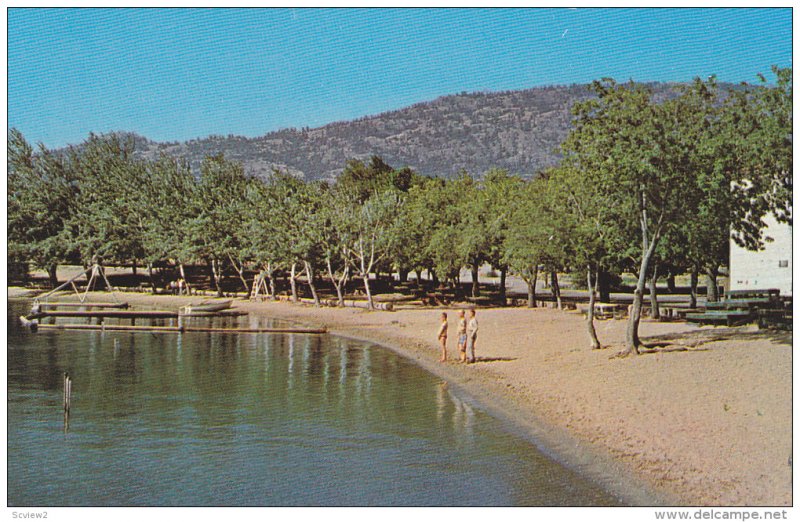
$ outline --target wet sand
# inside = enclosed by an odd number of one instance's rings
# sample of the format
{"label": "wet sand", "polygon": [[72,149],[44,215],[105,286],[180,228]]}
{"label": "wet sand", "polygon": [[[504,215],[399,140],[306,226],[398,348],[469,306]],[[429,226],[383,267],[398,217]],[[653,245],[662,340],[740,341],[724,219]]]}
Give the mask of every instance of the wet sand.
{"label": "wet sand", "polygon": [[[653,352],[621,359],[612,357],[624,340],[625,320],[597,321],[598,337],[608,348],[590,351],[584,318],[578,312],[517,308],[479,310],[478,363],[467,365],[457,362],[456,337],[457,309],[436,308],[387,312],[316,307],[284,302],[235,302],[234,306],[251,313],[327,327],[331,333],[376,342],[418,362],[524,432],[545,451],[605,485],[629,503],[641,505],[791,505],[791,444],[792,414],[791,333],[759,332],[756,327],[699,327],[682,323],[643,322],[639,332],[645,342],[660,345]],[[195,299],[130,293],[123,296],[130,304],[175,308]],[[449,312],[449,361],[442,364],[435,336],[441,311]]]}

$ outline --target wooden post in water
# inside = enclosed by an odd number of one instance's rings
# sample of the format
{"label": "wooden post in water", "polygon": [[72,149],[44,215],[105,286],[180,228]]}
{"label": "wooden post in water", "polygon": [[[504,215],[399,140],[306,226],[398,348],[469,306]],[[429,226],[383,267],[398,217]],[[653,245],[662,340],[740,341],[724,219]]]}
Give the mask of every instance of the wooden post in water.
{"label": "wooden post in water", "polygon": [[71,394],[72,380],[69,376],[68,372],[65,372],[64,393],[64,411],[69,413],[71,408]]}
{"label": "wooden post in water", "polygon": [[71,406],[71,393],[72,381],[70,377],[68,372],[64,372],[64,389],[63,398],[64,420],[64,428],[66,434],[69,428],[69,418]]}

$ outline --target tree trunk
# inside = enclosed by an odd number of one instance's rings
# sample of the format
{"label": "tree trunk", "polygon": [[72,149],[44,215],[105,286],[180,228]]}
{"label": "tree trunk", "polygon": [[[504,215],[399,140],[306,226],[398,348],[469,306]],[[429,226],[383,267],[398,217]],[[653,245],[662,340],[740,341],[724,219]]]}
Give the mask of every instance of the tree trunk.
{"label": "tree trunk", "polygon": [[151,262],[148,262],[147,266],[149,279],[151,287],[152,293],[154,293],[155,295],[156,289],[156,285],[153,272],[153,266]]}
{"label": "tree trunk", "polygon": [[417,279],[417,283],[418,287],[422,288],[422,270],[420,269],[416,269],[415,271]]}
{"label": "tree trunk", "polygon": [[179,272],[182,280],[183,280],[186,293],[186,295],[190,295],[190,287],[185,272],[185,268],[183,263],[179,263]]}
{"label": "tree trunk", "polygon": [[654,319],[660,319],[660,314],[657,296],[657,276],[658,264],[653,262],[652,276],[651,274],[650,287],[651,316]]}
{"label": "tree trunk", "polygon": [[719,301],[719,296],[717,284],[717,275],[716,270],[710,268],[705,268],[705,274],[707,283],[707,302],[715,302]]}
{"label": "tree trunk", "polygon": [[266,275],[269,281],[269,291],[271,299],[276,299],[276,295],[277,291],[276,284],[275,270],[273,270],[271,263],[267,263],[265,267]]}
{"label": "tree trunk", "polygon": [[660,217],[651,238],[648,238],[648,223],[644,195],[642,195],[643,201],[640,218],[640,223],[642,234],[642,257],[640,265],[637,283],[626,332],[626,348],[618,355],[625,356],[635,352],[638,356],[641,343],[638,334],[638,329],[641,318],[642,301],[649,267],[660,237],[661,227],[663,216],[663,211]]}
{"label": "tree trunk", "polygon": [[524,278],[527,286],[527,308],[536,308],[535,293],[535,289],[534,285],[533,280],[529,278]]}
{"label": "tree trunk", "polygon": [[137,267],[136,263],[133,263],[132,266],[132,275],[135,276],[137,275]]}
{"label": "tree trunk", "polygon": [[428,271],[429,275],[430,275],[432,284],[434,289],[438,287],[439,286],[439,282],[438,277],[434,269],[429,267]]}
{"label": "tree trunk", "polygon": [[398,270],[399,280],[400,283],[404,283],[408,282],[409,269],[401,268]]}
{"label": "tree trunk", "polygon": [[369,279],[369,273],[362,276],[368,301],[368,309],[372,311],[375,309],[370,286]]}
{"label": "tree trunk", "polygon": [[471,268],[472,282],[471,294],[473,298],[480,296],[479,283],[479,271],[477,263],[473,263]]}
{"label": "tree trunk", "polygon": [[58,264],[52,264],[47,267],[48,278],[49,282],[51,288],[55,288],[58,286],[57,269]]}
{"label": "tree trunk", "polygon": [[507,306],[506,290],[506,286],[507,268],[503,266],[500,271],[500,287],[499,291],[500,295],[500,301],[502,306]]}
{"label": "tree trunk", "polygon": [[311,268],[310,263],[304,260],[305,269],[308,281],[308,284],[311,291],[315,306],[320,307],[320,302],[314,283],[314,273]]}
{"label": "tree trunk", "polygon": [[626,333],[626,348],[620,355],[624,356],[633,353],[639,354],[639,348],[641,344],[638,334],[638,329],[641,318],[641,313],[644,289],[645,289],[649,264],[655,248],[655,241],[644,251],[640,266],[639,274],[629,317]]}
{"label": "tree trunk", "polygon": [[292,263],[290,273],[290,284],[291,288],[292,300],[295,304],[300,300],[297,293],[296,280],[296,263]]}
{"label": "tree trunk", "polygon": [[326,262],[329,278],[330,276],[331,281],[335,288],[337,295],[337,306],[344,307],[344,299],[343,288],[346,284],[347,274],[347,266],[345,267],[345,271],[343,275],[341,280],[337,280],[332,269],[332,265],[329,257],[326,257]]}
{"label": "tree trunk", "polygon": [[590,345],[591,349],[599,349],[601,346],[597,336],[594,324],[594,316],[595,292],[598,285],[599,273],[597,273],[595,277],[594,286],[592,280],[592,270],[590,266],[587,266],[587,277],[589,298],[589,302],[587,314],[587,327],[590,338]]}
{"label": "tree trunk", "polygon": [[228,255],[229,259],[231,263],[237,272],[243,285],[246,293],[248,291],[248,298],[250,289],[248,285],[244,276],[244,265],[241,261],[238,263],[235,262],[231,255]]}
{"label": "tree trunk", "polygon": [[638,328],[641,317],[642,301],[644,282],[640,286],[637,282],[637,287],[634,292],[633,304],[631,306],[629,319],[626,332],[626,348],[621,355],[627,355],[633,352],[639,354],[640,341],[638,335]]}
{"label": "tree trunk", "polygon": [[671,272],[667,278],[667,287],[669,292],[673,294],[676,293],[676,287],[675,274],[672,273]]}
{"label": "tree trunk", "polygon": [[370,258],[370,262],[368,266],[364,255],[359,255],[360,265],[360,273],[362,278],[366,293],[368,302],[368,308],[371,312],[375,309],[371,291],[369,279],[371,271],[373,267],[373,258]]}
{"label": "tree trunk", "polygon": [[562,305],[560,289],[557,272],[552,270],[551,275],[551,289],[552,295],[556,298],[557,307],[560,311],[562,309]]}
{"label": "tree trunk", "polygon": [[537,308],[536,297],[536,288],[538,276],[538,266],[534,265],[532,268],[532,277],[527,281],[528,285],[528,308]]}
{"label": "tree trunk", "polygon": [[599,301],[607,303],[612,299],[610,297],[611,290],[610,285],[610,274],[604,270],[600,270],[598,273],[598,281],[596,281],[596,285],[598,288]]}
{"label": "tree trunk", "polygon": [[216,289],[217,297],[223,297],[223,293],[221,285],[221,280],[222,278],[220,262],[216,258],[212,258],[212,270],[214,282]]}
{"label": "tree trunk", "polygon": [[690,308],[697,308],[697,299],[698,291],[697,293],[698,283],[698,270],[696,266],[693,266],[691,270],[690,277]]}

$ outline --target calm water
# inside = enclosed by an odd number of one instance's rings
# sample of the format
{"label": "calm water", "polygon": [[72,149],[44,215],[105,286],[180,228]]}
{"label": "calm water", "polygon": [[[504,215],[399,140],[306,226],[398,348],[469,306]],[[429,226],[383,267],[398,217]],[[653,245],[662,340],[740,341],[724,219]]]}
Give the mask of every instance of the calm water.
{"label": "calm water", "polygon": [[[10,301],[8,320],[8,498],[9,506],[126,505],[601,505],[617,503],[608,493],[540,453],[533,445],[507,431],[504,425],[455,393],[443,381],[384,348],[330,336],[171,334],[47,331],[32,334],[19,330],[16,318],[30,308],[30,302]],[[73,377],[72,411],[68,433],[63,429],[62,392],[64,370]],[[241,318],[248,326],[264,319]]]}

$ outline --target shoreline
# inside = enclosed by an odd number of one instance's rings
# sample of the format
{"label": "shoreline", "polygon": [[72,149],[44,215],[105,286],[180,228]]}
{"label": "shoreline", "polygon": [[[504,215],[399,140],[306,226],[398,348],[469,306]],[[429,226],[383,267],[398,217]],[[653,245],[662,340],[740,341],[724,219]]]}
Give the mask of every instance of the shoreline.
{"label": "shoreline", "polygon": [[508,404],[503,404],[502,398],[488,396],[480,397],[478,393],[488,391],[479,383],[472,383],[449,372],[437,363],[416,357],[394,345],[343,331],[332,331],[328,334],[362,342],[367,342],[388,350],[415,363],[424,370],[447,382],[449,387],[465,399],[502,423],[512,433],[532,444],[545,456],[588,479],[616,497],[626,506],[663,506],[674,505],[679,499],[663,492],[659,492],[637,480],[614,461],[591,450],[569,433],[538,418],[525,417],[521,411]]}
{"label": "shoreline", "polygon": [[[373,343],[409,359],[450,384],[550,457],[597,483],[630,505],[791,505],[791,466],[785,463],[791,455],[791,333],[786,337],[762,335],[748,327],[714,329],[677,323],[643,322],[641,331],[643,339],[655,337],[678,349],[624,359],[609,359],[615,349],[590,351],[586,346],[585,323],[579,314],[548,309],[478,309],[481,330],[477,347],[479,362],[470,366],[454,362],[456,308],[371,312],[361,309],[316,308],[308,305],[272,301],[256,302],[236,300],[234,306],[250,313],[328,328],[330,334]],[[129,293],[121,293],[131,305],[177,307],[198,298]],[[434,334],[440,311],[451,312],[447,364],[440,363]],[[624,320],[597,322],[600,341],[612,344],[624,333]],[[710,376],[727,402],[718,406],[698,377]],[[741,383],[727,373],[738,369],[741,379],[752,380],[759,394],[736,393]],[[674,395],[676,403],[687,400],[679,394],[689,389],[692,398],[683,409],[660,395]],[[772,357],[764,376],[765,365],[757,353],[766,350]],[[642,400],[641,391],[651,392],[656,399]],[[18,294],[9,287],[9,297],[32,297]],[[778,390],[762,389],[765,380]],[[696,375],[685,375],[692,368],[700,370]]]}

